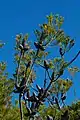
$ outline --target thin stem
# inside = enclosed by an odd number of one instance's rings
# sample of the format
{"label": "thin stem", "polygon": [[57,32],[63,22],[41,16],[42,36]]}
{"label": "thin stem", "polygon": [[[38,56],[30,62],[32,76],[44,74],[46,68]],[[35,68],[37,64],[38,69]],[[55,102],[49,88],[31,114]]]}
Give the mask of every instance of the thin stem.
{"label": "thin stem", "polygon": [[45,74],[44,85],[44,90],[46,87],[46,78],[47,80],[46,75],[46,71],[45,69]]}
{"label": "thin stem", "polygon": [[50,37],[50,41],[45,44],[46,45],[43,45],[47,47],[54,39],[55,41],[56,34],[59,32],[57,31],[55,35],[54,35],[52,39]]}
{"label": "thin stem", "polygon": [[49,72],[50,71],[46,70],[49,78],[51,81],[51,78],[49,74]]}
{"label": "thin stem", "polygon": [[31,74],[31,72],[35,62],[39,52],[39,48],[36,53],[35,57],[32,64],[29,75],[28,74],[26,85],[28,84],[29,78]]}
{"label": "thin stem", "polygon": [[20,66],[20,62],[22,57],[22,52],[20,52],[19,63],[18,61],[17,73],[16,72],[17,75],[16,80],[16,84],[18,84],[18,78]]}
{"label": "thin stem", "polygon": [[80,53],[80,50],[76,55],[67,65],[68,66],[74,62]]}
{"label": "thin stem", "polygon": [[[76,55],[67,65],[67,67],[73,63],[76,59],[80,53],[80,50]],[[58,77],[52,82],[54,82],[62,75],[58,75]],[[62,68],[60,69],[63,69],[63,65]],[[64,68],[65,68],[65,67],[64,66]]]}
{"label": "thin stem", "polygon": [[51,80],[51,77],[50,77],[48,69],[46,69],[43,65],[39,64],[38,65],[45,69],[47,73],[50,80]]}

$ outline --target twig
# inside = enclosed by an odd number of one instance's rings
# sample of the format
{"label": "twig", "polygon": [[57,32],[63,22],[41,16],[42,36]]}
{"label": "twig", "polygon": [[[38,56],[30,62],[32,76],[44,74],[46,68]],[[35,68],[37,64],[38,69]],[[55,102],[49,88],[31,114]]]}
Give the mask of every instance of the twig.
{"label": "twig", "polygon": [[38,65],[45,69],[47,73],[50,80],[51,80],[51,78],[49,74],[49,72],[43,65],[39,64]]}
{"label": "twig", "polygon": [[45,74],[44,85],[44,90],[46,87],[46,71],[45,69]]}
{"label": "twig", "polygon": [[44,46],[48,47],[47,46],[54,40],[55,40],[55,37],[58,32],[57,30],[57,33],[53,36],[52,40],[50,37],[51,41],[47,42]]}
{"label": "twig", "polygon": [[[64,68],[64,69],[73,63],[76,59],[80,53],[80,50],[73,59],[68,63],[66,67],[64,65],[62,66],[61,70],[62,68],[63,70],[63,66],[65,67]],[[56,82],[54,81],[58,80],[58,78],[62,75],[58,75],[58,77],[52,82]]]}
{"label": "twig", "polygon": [[52,80],[51,78],[48,70],[46,70],[48,75],[49,79]]}
{"label": "twig", "polygon": [[80,50],[76,55],[67,65],[68,66],[74,62],[80,53]]}

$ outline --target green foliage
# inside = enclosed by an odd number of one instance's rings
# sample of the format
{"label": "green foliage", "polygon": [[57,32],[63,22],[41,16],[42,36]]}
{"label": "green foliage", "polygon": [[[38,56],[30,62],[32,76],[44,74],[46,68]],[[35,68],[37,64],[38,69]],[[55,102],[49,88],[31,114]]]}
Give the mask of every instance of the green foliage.
{"label": "green foliage", "polygon": [[[12,105],[12,100],[11,102],[12,95],[11,94],[13,90],[14,86],[14,81],[13,81],[10,79],[8,79],[8,73],[6,73],[6,63],[4,62],[0,62],[0,120],[11,120],[9,119],[14,120],[16,120],[17,117],[17,120],[19,120],[20,119],[19,114],[19,108],[14,107],[16,108],[14,108]],[[18,110],[18,115],[17,113]]]}
{"label": "green foliage", "polygon": [[[73,74],[77,72],[80,72],[80,69],[76,67],[70,66],[73,63],[80,53],[80,50],[77,54],[77,55],[68,62],[65,58],[66,53],[69,52],[74,45],[75,44],[74,39],[71,39],[70,36],[67,36],[62,28],[61,28],[64,21],[63,17],[58,15],[54,15],[51,13],[47,18],[47,22],[40,25],[39,26],[39,31],[37,28],[34,32],[36,36],[36,42],[34,42],[34,48],[31,42],[29,41],[28,34],[23,35],[23,34],[16,35],[16,39],[15,52],[14,59],[16,66],[16,68],[13,74],[13,78],[8,78],[8,73],[6,73],[6,64],[3,62],[0,63],[0,119],[3,120],[24,120],[31,119],[40,120],[41,118],[44,120],[51,120],[51,116],[55,120],[76,120],[80,119],[79,109],[80,103],[80,102],[78,102],[74,103],[70,106],[65,105],[65,101],[67,97],[66,93],[70,88],[73,84],[73,83],[70,79],[66,78],[67,79],[63,79],[64,71],[68,70],[71,74]],[[36,84],[35,80],[38,80],[37,70],[37,66],[39,70],[41,66],[44,72],[44,76],[40,77],[41,81],[44,85],[40,87],[38,84]],[[20,95],[19,96],[19,100],[15,100],[15,105],[13,105],[11,100],[13,93]],[[54,49],[54,45],[58,50],[58,54],[54,59]],[[4,46],[2,45],[4,44],[0,43],[0,47]],[[35,83],[36,87],[34,85]]]}
{"label": "green foliage", "polygon": [[[50,116],[53,116],[54,120],[66,120],[66,116],[68,116],[68,120],[79,120],[80,119],[80,101],[76,101],[76,103],[72,103],[72,105],[71,106],[65,106],[64,108],[61,108],[61,110],[58,110],[56,106],[54,107],[54,106],[51,106],[51,107],[46,107],[45,108],[43,107],[43,109],[40,109],[40,112],[39,113],[40,113],[40,115],[43,119],[46,120],[46,115],[50,115]],[[64,114],[65,114],[65,117]],[[63,116],[64,116],[64,119]],[[68,111],[68,112],[67,111]],[[65,114],[66,113],[66,114]]]}

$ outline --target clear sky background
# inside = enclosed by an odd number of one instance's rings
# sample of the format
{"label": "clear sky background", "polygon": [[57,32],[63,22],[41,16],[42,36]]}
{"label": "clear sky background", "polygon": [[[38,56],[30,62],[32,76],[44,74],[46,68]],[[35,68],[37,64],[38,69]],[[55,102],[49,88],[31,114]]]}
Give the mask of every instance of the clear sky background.
{"label": "clear sky background", "polygon": [[[70,37],[75,38],[76,45],[75,46],[72,51],[71,51],[67,57],[68,61],[69,60],[80,50],[80,0],[0,0],[0,40],[1,40],[6,43],[3,49],[0,50],[0,61],[3,60],[7,62],[7,70],[11,76],[15,68],[15,66],[13,62],[14,52],[15,38],[16,34],[20,33],[24,33],[24,34],[28,32],[30,34],[30,38],[31,40],[35,38],[33,30],[36,30],[34,29],[38,28],[38,24],[45,22],[45,16],[51,13],[51,12],[54,14],[59,14],[64,17],[65,22],[64,20],[63,28],[66,34],[72,36]],[[71,103],[74,98],[74,88],[76,89],[77,95],[76,93],[76,98],[80,98],[80,91],[79,93],[80,87],[80,73],[77,73],[73,80],[74,84],[74,85],[70,90],[68,93],[68,103]],[[77,60],[73,64],[80,67],[80,55]]]}

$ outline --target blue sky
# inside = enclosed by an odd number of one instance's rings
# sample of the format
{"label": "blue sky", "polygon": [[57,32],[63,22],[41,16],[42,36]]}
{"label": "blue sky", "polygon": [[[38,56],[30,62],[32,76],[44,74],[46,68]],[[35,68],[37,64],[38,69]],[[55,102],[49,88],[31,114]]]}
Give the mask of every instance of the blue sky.
{"label": "blue sky", "polygon": [[[45,22],[45,16],[51,13],[51,12],[54,14],[59,14],[63,16],[65,21],[64,20],[63,28],[66,34],[72,36],[70,37],[75,38],[76,45],[75,46],[72,51],[71,51],[67,57],[68,60],[74,56],[80,49],[80,43],[79,45],[80,35],[80,0],[1,0],[0,3],[0,40],[1,40],[6,43],[3,49],[0,50],[0,60],[3,60],[7,62],[7,69],[11,76],[15,68],[15,66],[13,62],[14,52],[15,38],[16,34],[21,33],[27,33],[27,31],[30,35],[30,38],[31,40],[35,38],[33,32],[34,29],[38,28],[38,24]],[[77,95],[77,98],[80,98],[79,92],[80,86],[80,73],[78,73],[74,78],[74,87],[68,92],[68,102],[71,103],[71,102],[74,98],[73,91],[74,90],[73,88],[76,88]],[[76,61],[75,61],[74,65],[76,65],[80,67],[80,55]]]}

